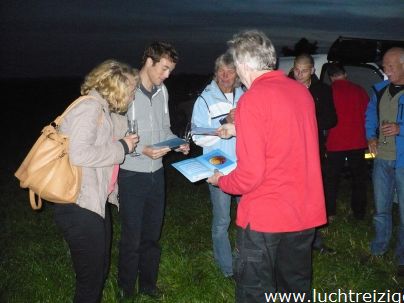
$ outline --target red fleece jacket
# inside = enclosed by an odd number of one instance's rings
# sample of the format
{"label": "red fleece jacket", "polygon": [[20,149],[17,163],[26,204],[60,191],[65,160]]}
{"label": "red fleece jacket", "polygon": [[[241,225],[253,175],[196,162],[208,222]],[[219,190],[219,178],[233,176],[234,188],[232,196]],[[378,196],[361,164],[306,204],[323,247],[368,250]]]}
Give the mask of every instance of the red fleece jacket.
{"label": "red fleece jacket", "polygon": [[236,149],[238,162],[235,170],[228,175],[219,178],[219,185],[222,190],[229,193],[242,195],[237,211],[237,225],[245,229],[249,223],[251,230],[262,232],[286,232],[299,231],[321,225],[326,222],[325,208],[318,147],[318,138],[314,102],[307,88],[295,81],[286,77],[281,71],[271,71],[255,79],[250,88],[241,98],[238,104],[235,117],[237,137]]}
{"label": "red fleece jacket", "polygon": [[326,145],[328,151],[343,151],[368,148],[365,134],[365,114],[369,100],[369,98],[365,90],[361,87],[347,80],[337,80],[332,83],[333,98],[338,120],[337,125],[329,130]]}

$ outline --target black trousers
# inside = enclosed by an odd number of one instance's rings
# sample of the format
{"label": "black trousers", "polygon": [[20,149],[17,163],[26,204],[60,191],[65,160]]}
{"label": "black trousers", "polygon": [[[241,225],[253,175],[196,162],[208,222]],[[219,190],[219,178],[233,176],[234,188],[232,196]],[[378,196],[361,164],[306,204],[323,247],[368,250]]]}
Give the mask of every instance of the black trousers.
{"label": "black trousers", "polygon": [[76,276],[76,284],[74,300],[75,303],[93,303],[101,301],[104,284],[108,273],[110,262],[111,240],[111,222],[109,205],[107,202],[106,207],[105,220],[99,215],[87,209],[81,207],[75,204],[56,204],[53,206],[54,212],[54,217],[56,224],[62,232],[64,239],[68,243],[73,264]]}
{"label": "black trousers", "polygon": [[325,193],[327,212],[328,216],[336,215],[336,205],[340,176],[344,168],[345,163],[345,159],[347,159],[351,174],[352,181],[351,200],[351,208],[355,217],[361,218],[365,215],[367,200],[367,188],[368,174],[366,161],[364,157],[365,151],[363,148],[358,150],[354,150],[335,152],[328,152],[327,156],[326,167],[325,189]]}
{"label": "black trousers", "polygon": [[152,173],[143,173],[130,171],[121,169],[118,176],[119,187],[120,207],[121,229],[121,237],[119,245],[118,280],[118,284],[128,296],[134,293],[136,282],[138,278],[140,292],[148,292],[156,290],[161,250],[159,243],[164,213],[165,197],[164,168]]}
{"label": "black trousers", "polygon": [[236,282],[236,303],[263,302],[268,302],[265,297],[265,293],[305,293],[308,299],[311,292],[312,258],[311,253],[311,249],[314,233],[314,228],[298,232],[278,233],[266,233],[251,231],[248,226],[245,230],[238,227],[237,234],[234,267],[234,271]]}

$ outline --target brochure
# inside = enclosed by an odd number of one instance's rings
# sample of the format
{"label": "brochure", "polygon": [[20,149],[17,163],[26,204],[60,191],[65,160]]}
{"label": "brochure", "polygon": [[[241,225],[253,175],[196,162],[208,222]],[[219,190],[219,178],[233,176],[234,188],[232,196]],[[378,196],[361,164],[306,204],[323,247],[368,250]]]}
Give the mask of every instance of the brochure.
{"label": "brochure", "polygon": [[177,137],[175,138],[174,138],[167,140],[151,145],[152,148],[155,149],[160,149],[166,147],[168,147],[172,149],[176,149],[181,145],[188,143],[183,139]]}
{"label": "brochure", "polygon": [[214,174],[214,170],[216,169],[225,174],[229,173],[236,167],[237,163],[229,158],[230,157],[218,149],[216,149],[208,153],[194,158],[188,159],[178,162],[172,164],[175,168],[185,176],[189,181],[194,182],[207,178]]}
{"label": "brochure", "polygon": [[206,135],[217,136],[216,130],[218,129],[214,128],[210,128],[198,127],[193,127],[191,131],[191,135]]}

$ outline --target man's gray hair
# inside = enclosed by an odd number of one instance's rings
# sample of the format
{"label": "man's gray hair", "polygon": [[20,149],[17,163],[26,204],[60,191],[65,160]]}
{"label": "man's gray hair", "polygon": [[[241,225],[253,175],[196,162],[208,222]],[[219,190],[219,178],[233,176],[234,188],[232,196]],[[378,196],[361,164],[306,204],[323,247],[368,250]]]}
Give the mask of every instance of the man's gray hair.
{"label": "man's gray hair", "polygon": [[248,30],[234,35],[232,40],[228,41],[229,49],[233,57],[236,64],[241,64],[243,63],[247,65],[251,68],[258,71],[270,70],[274,70],[276,67],[277,58],[275,48],[271,41],[263,32],[256,30]]}
{"label": "man's gray hair", "polygon": [[384,55],[386,55],[388,53],[397,53],[401,56],[399,57],[400,63],[404,63],[404,49],[403,47],[399,47],[395,46],[397,47],[392,47],[386,51]]}
{"label": "man's gray hair", "polygon": [[[218,70],[222,67],[226,67],[232,69],[236,72],[236,69],[233,57],[231,53],[230,52],[226,52],[218,57],[215,61],[214,74],[213,79],[217,84],[217,76]],[[235,84],[234,82],[234,87],[239,87],[241,84],[239,77],[236,74]]]}

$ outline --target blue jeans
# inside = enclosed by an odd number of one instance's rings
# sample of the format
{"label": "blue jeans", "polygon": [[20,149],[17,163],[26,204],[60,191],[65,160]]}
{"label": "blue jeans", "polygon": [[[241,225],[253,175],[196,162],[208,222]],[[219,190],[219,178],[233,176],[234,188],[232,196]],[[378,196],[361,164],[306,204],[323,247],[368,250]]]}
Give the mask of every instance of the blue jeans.
{"label": "blue jeans", "polygon": [[398,239],[396,249],[396,255],[398,263],[404,265],[404,168],[395,168],[395,160],[385,160],[376,158],[374,161],[373,176],[374,195],[375,205],[374,223],[375,231],[375,236],[371,244],[371,251],[373,255],[383,255],[388,249],[389,244],[392,232],[392,206],[395,188],[397,192],[399,208],[399,220]]}
{"label": "blue jeans", "polygon": [[152,173],[145,173],[125,170],[121,169],[118,176],[119,187],[121,230],[121,236],[119,246],[118,273],[118,284],[127,295],[133,295],[135,291],[135,286],[137,279],[139,283],[139,292],[148,292],[156,290],[161,251],[159,243],[164,214],[165,196],[164,169],[162,168]]}
{"label": "blue jeans", "polygon": [[222,272],[225,276],[229,276],[233,275],[232,262],[233,264],[232,255],[232,251],[228,234],[228,229],[231,221],[230,212],[231,200],[232,196],[223,192],[217,187],[209,185],[210,194],[212,205],[212,211],[213,215],[212,224],[212,230],[213,252],[216,263],[218,264]]}

